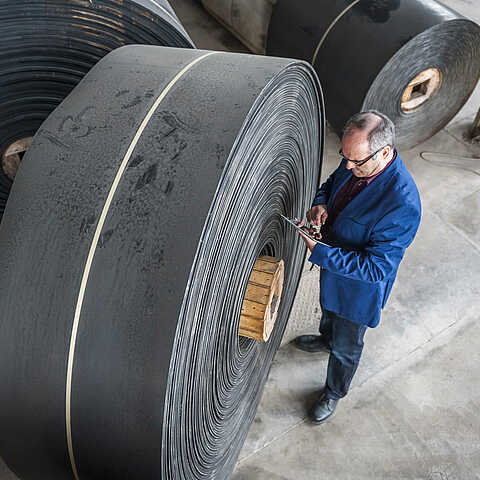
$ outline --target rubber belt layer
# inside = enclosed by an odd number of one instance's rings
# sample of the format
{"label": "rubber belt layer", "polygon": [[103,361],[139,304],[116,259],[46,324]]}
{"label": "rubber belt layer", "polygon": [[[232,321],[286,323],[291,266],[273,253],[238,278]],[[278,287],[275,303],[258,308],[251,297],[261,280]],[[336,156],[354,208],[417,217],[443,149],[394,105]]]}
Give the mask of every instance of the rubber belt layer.
{"label": "rubber belt layer", "polygon": [[[191,41],[166,0],[116,0],[73,1],[43,0],[39,1],[23,0],[0,0],[0,161],[10,145],[19,140],[33,136],[41,124],[49,114],[70,92],[86,73],[107,53],[126,44],[148,44],[178,47],[194,47]],[[3,213],[12,182],[0,167],[0,218]]]}
{"label": "rubber belt layer", "polygon": [[[435,134],[451,120],[468,99],[478,80],[480,73],[480,26],[434,0],[304,0],[299,1],[279,0],[274,8],[268,34],[267,51],[269,55],[299,58],[312,62],[321,80],[325,98],[327,119],[339,136],[349,117],[361,110],[376,109],[388,115],[395,122],[397,133],[397,146],[401,149],[410,148]],[[424,104],[413,110],[407,111],[401,108],[402,95],[410,81],[423,71],[432,68],[439,69],[441,76],[441,86]]]}
{"label": "rubber belt layer", "polygon": [[[0,452],[11,469],[23,479],[226,479],[233,469],[254,415],[274,356],[282,337],[303,267],[305,248],[302,239],[279,216],[301,217],[309,207],[318,184],[323,151],[324,119],[322,95],[315,71],[305,62],[257,56],[149,46],[126,46],[111,53],[101,60],[41,126],[15,180],[0,232],[0,377],[3,383],[0,392]],[[285,260],[285,280],[274,331],[266,344],[238,336],[238,329],[243,297],[253,265],[262,253]]]}

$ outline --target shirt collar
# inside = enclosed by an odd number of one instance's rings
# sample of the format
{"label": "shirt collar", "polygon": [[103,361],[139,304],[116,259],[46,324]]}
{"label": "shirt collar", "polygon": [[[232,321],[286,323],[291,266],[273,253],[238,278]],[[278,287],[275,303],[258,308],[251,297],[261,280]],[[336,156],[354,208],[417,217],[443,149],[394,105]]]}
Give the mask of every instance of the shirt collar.
{"label": "shirt collar", "polygon": [[398,151],[394,150],[394,154],[392,158],[382,170],[374,175],[370,177],[365,177],[364,179],[368,185],[376,178],[381,174],[393,163],[397,156],[397,152]]}

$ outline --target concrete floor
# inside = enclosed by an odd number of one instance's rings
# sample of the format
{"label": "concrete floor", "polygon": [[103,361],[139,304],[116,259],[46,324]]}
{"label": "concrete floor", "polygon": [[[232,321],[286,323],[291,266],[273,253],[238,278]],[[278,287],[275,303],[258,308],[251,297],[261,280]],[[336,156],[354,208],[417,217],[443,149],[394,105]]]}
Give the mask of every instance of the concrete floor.
{"label": "concrete floor", "polygon": [[[414,244],[408,249],[380,326],[367,332],[363,357],[349,394],[339,405],[335,416],[323,426],[313,426],[305,422],[306,410],[324,381],[328,356],[321,354],[311,355],[295,350],[289,343],[278,351],[256,416],[232,479],[237,480],[307,480],[320,479],[351,480],[395,479],[461,480],[480,479],[480,329],[476,327],[480,321],[480,160],[463,159],[458,157],[480,158],[480,146],[470,144],[463,139],[463,133],[480,105],[480,85],[470,100],[449,125],[435,136],[412,150],[400,153],[420,189],[423,208],[422,223]],[[204,11],[195,0],[171,0],[172,5],[197,46],[204,49],[246,51],[244,47]],[[285,338],[289,340],[298,334],[316,330],[319,318],[318,291],[318,271],[306,268]],[[337,166],[339,138],[328,129],[322,178],[327,176]],[[480,23],[478,0],[442,0],[449,6]],[[0,460],[0,480],[16,480]]]}

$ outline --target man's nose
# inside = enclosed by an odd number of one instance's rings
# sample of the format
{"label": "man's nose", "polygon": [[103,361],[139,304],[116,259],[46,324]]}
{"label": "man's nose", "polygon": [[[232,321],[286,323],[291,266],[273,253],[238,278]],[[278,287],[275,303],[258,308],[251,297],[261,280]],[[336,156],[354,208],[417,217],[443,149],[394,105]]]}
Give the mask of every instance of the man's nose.
{"label": "man's nose", "polygon": [[349,161],[347,161],[346,164],[346,168],[349,170],[353,169],[355,166],[355,164]]}

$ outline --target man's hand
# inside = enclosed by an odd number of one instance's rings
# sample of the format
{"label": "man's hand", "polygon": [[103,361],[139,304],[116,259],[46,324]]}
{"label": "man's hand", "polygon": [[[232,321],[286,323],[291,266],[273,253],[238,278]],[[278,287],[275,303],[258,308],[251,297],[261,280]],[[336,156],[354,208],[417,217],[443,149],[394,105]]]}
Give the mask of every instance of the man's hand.
{"label": "man's hand", "polygon": [[317,205],[311,208],[306,214],[307,221],[311,224],[319,226],[323,225],[326,221],[328,216],[327,206],[323,204],[321,205]]}
{"label": "man's hand", "polygon": [[[316,242],[312,240],[301,232],[300,230],[297,230],[305,242],[305,243],[310,251],[311,252],[312,252],[316,245]],[[298,225],[298,226],[302,227],[306,229],[302,220]]]}

